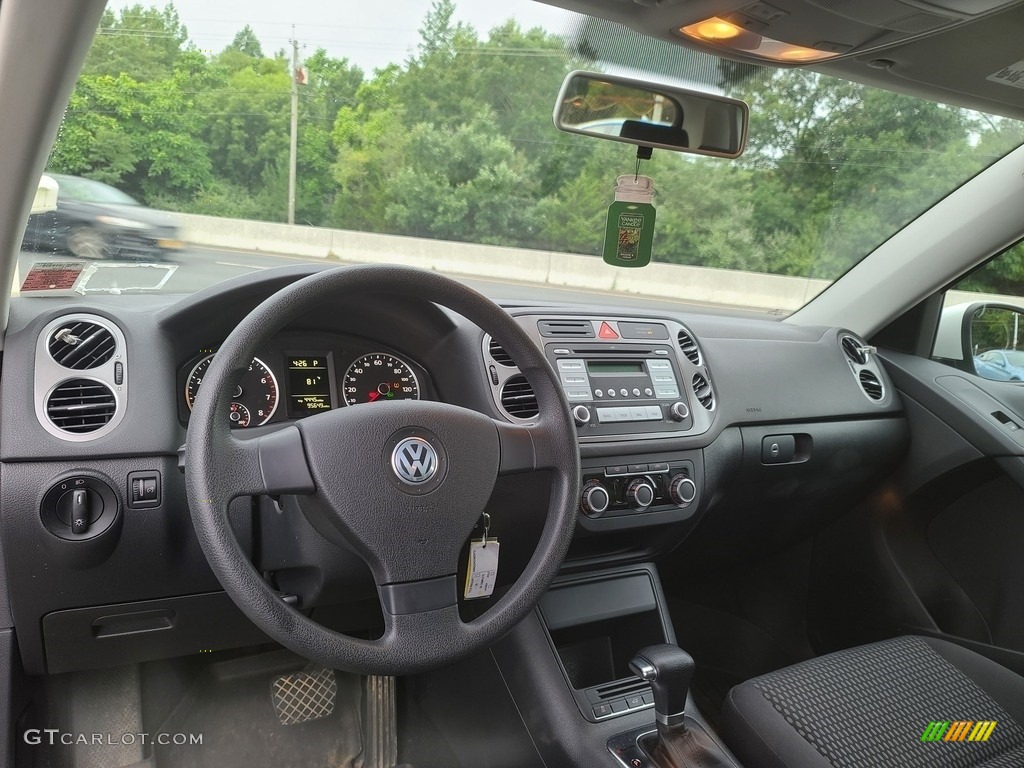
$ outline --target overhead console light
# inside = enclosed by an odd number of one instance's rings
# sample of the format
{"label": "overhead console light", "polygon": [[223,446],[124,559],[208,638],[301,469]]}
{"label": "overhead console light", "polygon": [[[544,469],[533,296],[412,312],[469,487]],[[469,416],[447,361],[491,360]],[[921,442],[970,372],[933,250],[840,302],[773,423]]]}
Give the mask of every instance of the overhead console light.
{"label": "overhead console light", "polygon": [[808,63],[822,61],[840,55],[836,50],[822,50],[783,42],[751,31],[728,20],[718,17],[712,17],[680,28],[680,33],[697,41],[719,47],[728,48],[747,55],[771,61],[787,63]]}

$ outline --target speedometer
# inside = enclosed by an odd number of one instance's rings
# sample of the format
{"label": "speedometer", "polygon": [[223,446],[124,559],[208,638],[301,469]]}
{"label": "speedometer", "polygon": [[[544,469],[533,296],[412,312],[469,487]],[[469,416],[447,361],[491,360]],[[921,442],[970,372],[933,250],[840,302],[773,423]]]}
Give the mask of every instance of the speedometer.
{"label": "speedometer", "polygon": [[364,355],[353,362],[346,371],[343,381],[343,394],[346,405],[402,399],[419,399],[419,388],[417,379],[410,365],[393,354],[377,352]]}
{"label": "speedometer", "polygon": [[[254,358],[242,376],[232,395],[229,415],[232,426],[241,427],[264,425],[274,415],[278,402],[278,384],[276,378],[265,363],[258,358]],[[185,396],[188,407],[192,409],[201,384],[214,356],[210,354],[199,361],[192,369],[186,383]]]}

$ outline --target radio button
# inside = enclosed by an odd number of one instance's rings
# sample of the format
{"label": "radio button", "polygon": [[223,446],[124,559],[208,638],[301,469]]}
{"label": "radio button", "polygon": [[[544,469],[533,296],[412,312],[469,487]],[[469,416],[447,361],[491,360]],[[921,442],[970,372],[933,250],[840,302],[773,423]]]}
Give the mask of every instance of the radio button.
{"label": "radio button", "polygon": [[633,396],[635,397],[639,397],[641,393],[640,389],[635,387],[632,391]]}
{"label": "radio button", "polygon": [[608,397],[613,398],[617,395],[614,389],[609,389],[607,395],[608,393]]}
{"label": "radio button", "polygon": [[560,371],[584,371],[584,363],[580,360],[561,360],[557,360],[557,366]]}
{"label": "radio button", "polygon": [[602,389],[596,389],[594,392],[595,397],[598,398],[602,398],[604,394],[604,393]]}
{"label": "radio button", "polygon": [[644,393],[647,397],[649,397],[653,396],[654,392],[650,387],[646,387],[648,388],[645,388]]}
{"label": "radio button", "polygon": [[619,390],[619,394],[624,397],[628,397],[628,391],[626,388],[622,388]]}

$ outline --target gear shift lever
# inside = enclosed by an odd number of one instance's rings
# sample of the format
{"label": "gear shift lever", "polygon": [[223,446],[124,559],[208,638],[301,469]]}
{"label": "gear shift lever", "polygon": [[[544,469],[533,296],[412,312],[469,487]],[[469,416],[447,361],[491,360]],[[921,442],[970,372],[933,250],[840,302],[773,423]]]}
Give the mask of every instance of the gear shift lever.
{"label": "gear shift lever", "polygon": [[663,737],[683,726],[686,701],[695,666],[692,657],[677,646],[669,644],[660,644],[642,648],[630,663],[630,669],[642,679],[650,683],[653,691],[656,720],[659,732]]}

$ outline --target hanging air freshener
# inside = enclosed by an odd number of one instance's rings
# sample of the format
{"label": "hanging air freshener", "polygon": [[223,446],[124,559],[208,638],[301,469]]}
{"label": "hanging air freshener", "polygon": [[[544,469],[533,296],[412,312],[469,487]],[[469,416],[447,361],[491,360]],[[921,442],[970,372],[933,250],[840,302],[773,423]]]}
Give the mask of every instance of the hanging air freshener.
{"label": "hanging air freshener", "polygon": [[651,261],[656,211],[652,203],[655,190],[653,180],[649,177],[636,174],[617,176],[614,201],[609,208],[602,259],[608,264],[621,267],[644,267]]}

